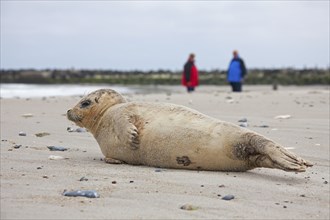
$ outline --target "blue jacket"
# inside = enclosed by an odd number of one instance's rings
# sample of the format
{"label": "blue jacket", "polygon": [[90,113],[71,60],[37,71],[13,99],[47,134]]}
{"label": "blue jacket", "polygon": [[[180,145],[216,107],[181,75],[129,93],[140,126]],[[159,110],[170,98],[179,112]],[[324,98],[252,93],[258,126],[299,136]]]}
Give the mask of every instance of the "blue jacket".
{"label": "blue jacket", "polygon": [[233,58],[229,66],[228,72],[227,75],[227,81],[230,82],[241,82],[242,78],[246,75],[246,68],[244,63],[242,59],[238,57],[239,58]]}

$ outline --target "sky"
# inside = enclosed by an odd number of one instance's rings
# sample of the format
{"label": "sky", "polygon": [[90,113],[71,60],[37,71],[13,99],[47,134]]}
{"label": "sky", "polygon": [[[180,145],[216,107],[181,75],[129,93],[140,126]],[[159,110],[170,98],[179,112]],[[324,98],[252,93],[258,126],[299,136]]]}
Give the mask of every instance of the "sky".
{"label": "sky", "polygon": [[329,36],[330,17],[329,12],[329,0],[319,1],[175,1],[104,1],[34,0],[1,0],[1,37],[0,41],[1,69],[20,69],[24,68],[45,69],[66,69],[70,68],[83,69],[140,70],[144,71],[155,70],[181,70],[190,53],[195,53],[197,69],[209,70],[218,69],[223,70],[227,68],[232,57],[232,51],[237,50],[248,68],[329,68],[330,53]]}

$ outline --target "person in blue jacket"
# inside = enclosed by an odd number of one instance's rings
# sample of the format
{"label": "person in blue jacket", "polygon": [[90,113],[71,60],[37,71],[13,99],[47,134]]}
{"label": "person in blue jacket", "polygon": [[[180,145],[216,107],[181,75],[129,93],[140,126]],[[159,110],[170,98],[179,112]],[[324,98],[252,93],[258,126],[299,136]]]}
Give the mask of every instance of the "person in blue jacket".
{"label": "person in blue jacket", "polygon": [[228,70],[227,76],[227,80],[230,84],[233,92],[241,92],[242,90],[242,84],[245,76],[247,72],[244,62],[239,56],[238,53],[238,51],[234,50],[233,53],[233,58],[230,63]]}

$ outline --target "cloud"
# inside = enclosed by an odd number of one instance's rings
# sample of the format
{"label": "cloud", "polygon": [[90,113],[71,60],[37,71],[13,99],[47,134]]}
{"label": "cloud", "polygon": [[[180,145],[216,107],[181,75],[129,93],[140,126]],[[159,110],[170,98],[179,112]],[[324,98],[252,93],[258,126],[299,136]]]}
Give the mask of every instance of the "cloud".
{"label": "cloud", "polygon": [[27,1],[1,2],[1,59],[2,67],[68,67],[134,69],[180,69],[189,52],[195,52],[197,56],[197,62],[200,67],[206,69],[217,68],[226,68],[233,49],[238,49],[246,60],[247,66],[252,67],[312,66],[316,65],[329,66],[329,2],[311,1],[274,1],[270,2],[254,1],[242,2],[212,1],[208,2],[194,1],[95,1]]}

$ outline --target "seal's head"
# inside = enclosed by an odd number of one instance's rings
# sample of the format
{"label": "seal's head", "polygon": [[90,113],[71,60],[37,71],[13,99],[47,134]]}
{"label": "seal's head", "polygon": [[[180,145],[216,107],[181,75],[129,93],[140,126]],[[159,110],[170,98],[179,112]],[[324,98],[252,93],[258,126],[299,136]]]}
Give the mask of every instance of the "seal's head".
{"label": "seal's head", "polygon": [[126,102],[125,98],[115,91],[110,89],[101,89],[93,92],[81,99],[79,103],[71,109],[67,110],[67,118],[72,121],[77,125],[81,127],[84,127],[88,129],[92,129],[95,125],[100,117],[101,118],[105,111],[112,106],[117,104]]}

